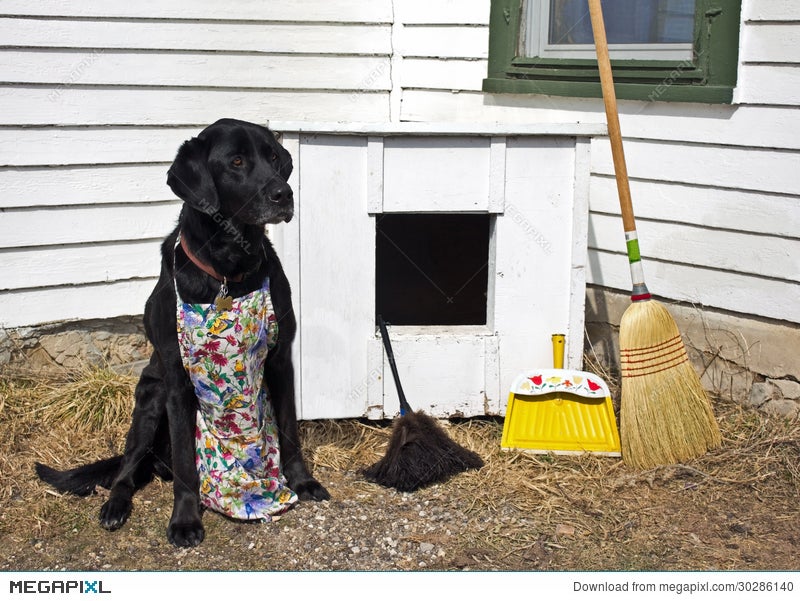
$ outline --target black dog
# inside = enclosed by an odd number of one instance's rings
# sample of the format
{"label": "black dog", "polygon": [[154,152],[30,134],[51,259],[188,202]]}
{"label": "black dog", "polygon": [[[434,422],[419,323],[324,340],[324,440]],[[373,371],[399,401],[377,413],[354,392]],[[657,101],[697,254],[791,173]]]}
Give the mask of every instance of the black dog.
{"label": "black dog", "polygon": [[[96,486],[110,487],[110,497],[100,510],[100,525],[111,531],[123,525],[131,513],[133,493],[157,475],[165,480],[174,479],[174,507],[166,535],[175,546],[195,546],[205,538],[200,510],[198,473],[195,462],[195,432],[198,401],[181,359],[176,331],[176,288],[186,303],[213,303],[220,293],[222,275],[226,279],[231,297],[241,297],[259,288],[268,275],[279,333],[277,345],[268,352],[264,376],[277,421],[283,475],[301,500],[328,500],[329,492],[312,477],[303,460],[297,427],[291,345],[296,329],[289,284],[277,256],[263,229],[265,224],[291,220],[293,213],[293,193],[287,181],[292,169],[291,157],[266,127],[225,118],[204,129],[198,136],[182,144],[168,173],[167,184],[184,203],[176,229],[163,241],[160,279],[145,305],[144,325],[154,351],[136,387],[133,415],[123,455],[62,472],[37,463],[38,477],[62,491],[82,495],[90,494]],[[179,233],[182,241],[175,247]]]}

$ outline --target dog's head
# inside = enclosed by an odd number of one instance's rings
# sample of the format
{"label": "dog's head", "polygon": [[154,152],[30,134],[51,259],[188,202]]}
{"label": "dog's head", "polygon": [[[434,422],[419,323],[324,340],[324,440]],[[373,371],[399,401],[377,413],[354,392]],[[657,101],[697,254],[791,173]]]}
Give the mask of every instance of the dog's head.
{"label": "dog's head", "polygon": [[291,156],[281,145],[270,130],[260,125],[233,119],[221,119],[205,129],[196,137],[184,142],[168,172],[167,183],[175,194],[189,205],[207,214],[248,224],[260,225],[292,220],[293,212],[293,192],[287,182],[292,170]]}

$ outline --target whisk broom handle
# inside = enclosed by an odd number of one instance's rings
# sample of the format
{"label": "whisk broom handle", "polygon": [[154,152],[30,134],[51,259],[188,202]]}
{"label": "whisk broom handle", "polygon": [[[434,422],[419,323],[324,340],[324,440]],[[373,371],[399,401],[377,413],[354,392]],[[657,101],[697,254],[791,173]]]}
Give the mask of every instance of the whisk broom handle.
{"label": "whisk broom handle", "polygon": [[605,28],[601,4],[601,0],[588,0],[600,76],[601,86],[604,103],[617,187],[633,286],[632,301],[650,300],[650,295],[645,285],[632,202],[626,163],[624,152],[615,91]]}
{"label": "whisk broom handle", "polygon": [[380,332],[387,358],[389,362],[400,404],[401,415],[412,412],[412,410],[405,396],[402,388],[396,363],[385,321],[380,314],[378,317]]}

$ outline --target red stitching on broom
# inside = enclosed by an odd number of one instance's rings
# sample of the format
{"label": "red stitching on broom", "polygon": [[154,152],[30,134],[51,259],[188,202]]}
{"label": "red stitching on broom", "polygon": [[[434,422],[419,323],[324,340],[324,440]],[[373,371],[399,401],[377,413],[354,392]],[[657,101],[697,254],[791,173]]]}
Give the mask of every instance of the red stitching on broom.
{"label": "red stitching on broom", "polygon": [[[622,365],[622,377],[637,377],[659,373],[668,369],[670,369],[688,361],[688,355],[685,354],[681,357],[677,358],[677,361],[673,359],[659,363],[644,367],[627,369]],[[666,364],[670,364],[660,369],[646,371],[651,367],[655,367]],[[633,373],[635,372],[642,372],[640,373]]]}
{"label": "red stitching on broom", "polygon": [[659,344],[646,347],[639,347],[628,349],[620,349],[620,354],[635,355],[642,354],[660,350],[671,346],[675,346],[682,342],[681,336],[679,333],[678,335],[666,341]]}
{"label": "red stitching on broom", "polygon": [[680,348],[674,348],[659,354],[653,354],[634,360],[628,357],[621,356],[621,362],[625,364],[634,364],[649,363],[672,355],[674,356],[684,354],[686,354],[685,348]]}
{"label": "red stitching on broom", "polygon": [[655,374],[671,369],[689,360],[686,357],[685,359],[676,363],[672,365],[669,365],[660,369],[647,372],[639,373],[623,372],[621,376],[628,378],[636,378]]}

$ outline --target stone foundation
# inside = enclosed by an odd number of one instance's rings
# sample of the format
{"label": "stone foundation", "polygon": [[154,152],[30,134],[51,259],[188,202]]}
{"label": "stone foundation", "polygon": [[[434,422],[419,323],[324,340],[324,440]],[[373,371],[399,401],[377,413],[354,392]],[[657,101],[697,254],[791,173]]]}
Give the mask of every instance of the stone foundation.
{"label": "stone foundation", "polygon": [[[800,326],[741,316],[665,302],[682,333],[690,357],[707,389],[714,394],[741,404],[777,415],[793,418],[800,416]],[[21,371],[75,370],[90,366],[108,366],[118,370],[138,370],[149,357],[151,348],[145,337],[141,315],[111,319],[53,324],[26,328],[0,329],[0,369],[8,372]],[[618,333],[621,316],[630,303],[628,295],[591,286],[587,291],[586,316],[586,348],[613,374],[618,372]]]}
{"label": "stone foundation", "polygon": [[9,329],[0,329],[0,369],[9,373],[22,372],[72,371],[91,366],[108,366],[120,370],[149,359],[151,348],[145,337],[141,315],[109,319],[51,324],[33,327]]}
{"label": "stone foundation", "polygon": [[[793,418],[800,416],[800,326],[751,317],[742,316],[664,301],[681,332],[690,357],[697,370],[706,389],[716,395],[773,414]],[[631,302],[628,295],[591,286],[587,291],[586,316],[587,350],[595,353],[601,363],[618,374],[619,350],[618,334],[621,317]]]}

